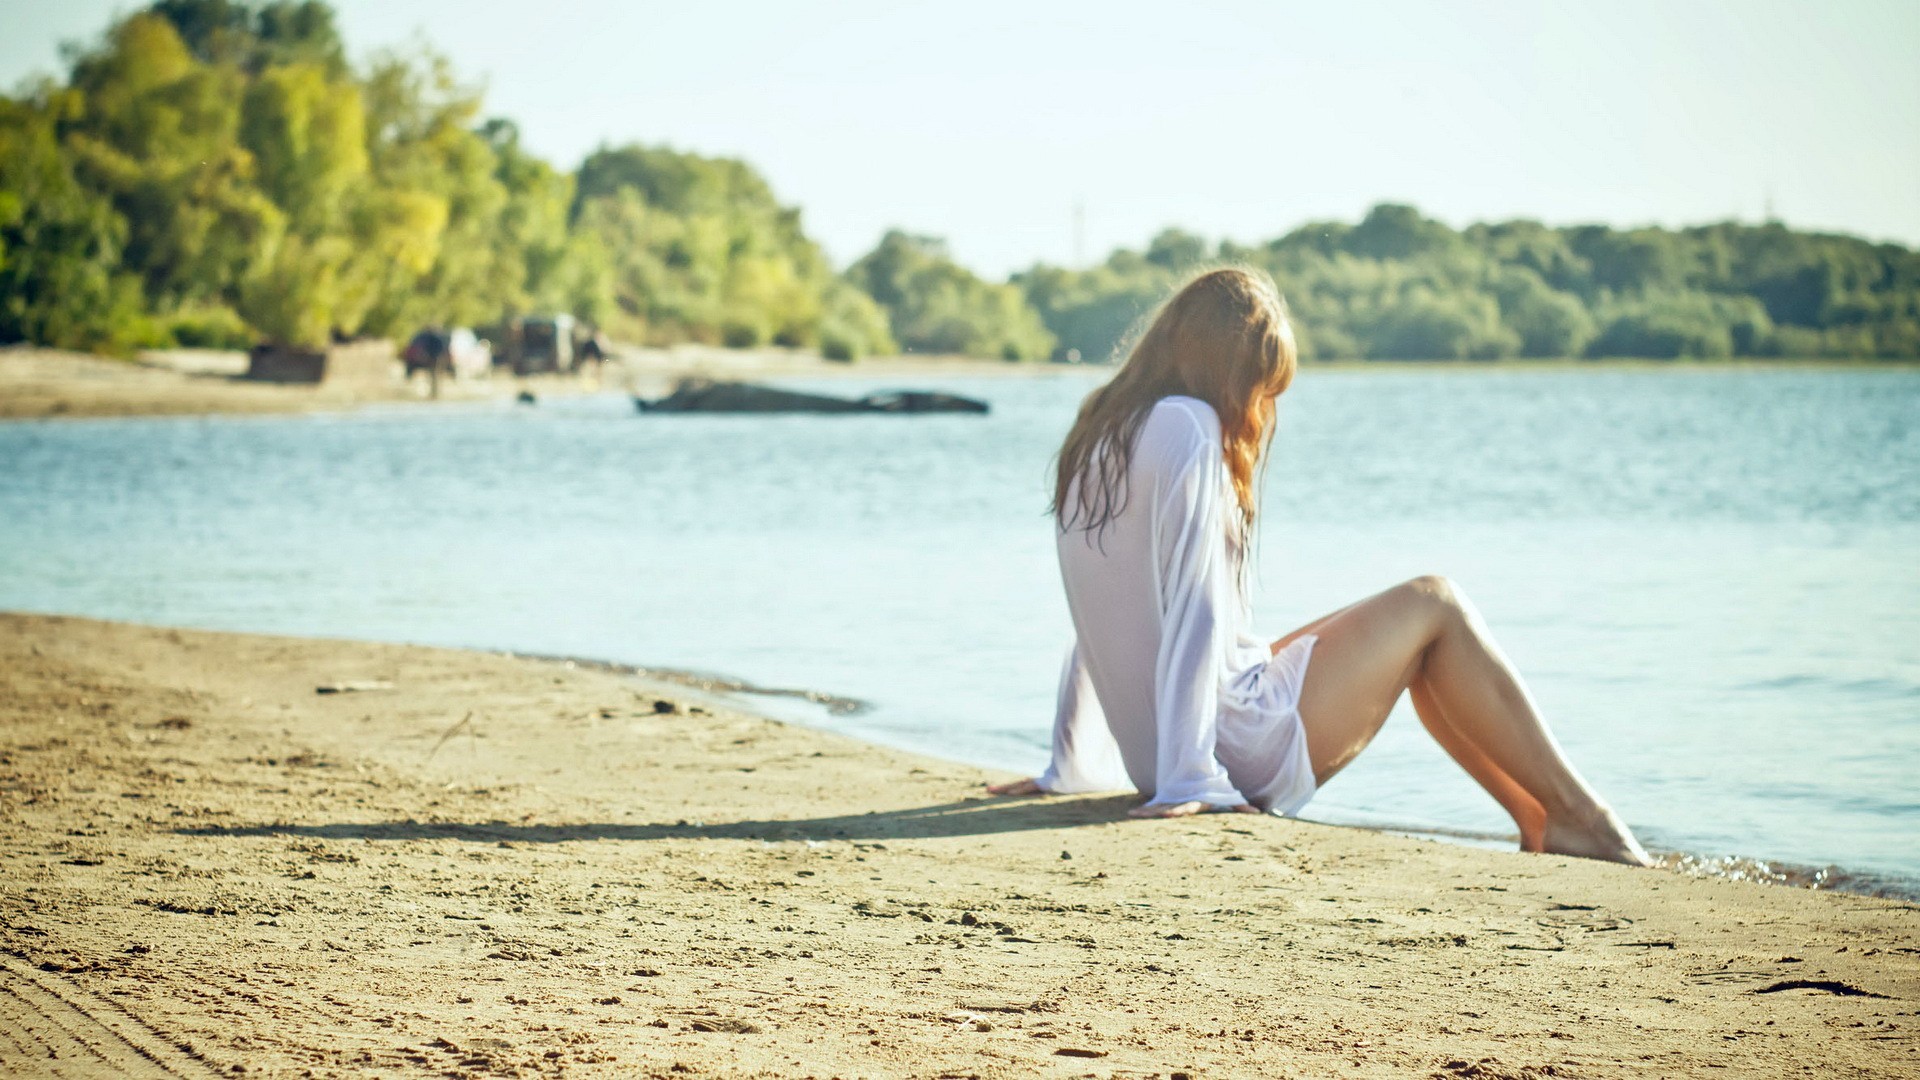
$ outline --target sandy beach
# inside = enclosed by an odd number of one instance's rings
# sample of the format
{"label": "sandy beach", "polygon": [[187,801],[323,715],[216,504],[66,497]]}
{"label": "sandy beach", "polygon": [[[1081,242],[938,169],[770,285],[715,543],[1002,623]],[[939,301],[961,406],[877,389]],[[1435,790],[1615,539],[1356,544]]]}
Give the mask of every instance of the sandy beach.
{"label": "sandy beach", "polygon": [[178,631],[45,616],[1,615],[0,945],[0,1070],[10,1075],[897,1076],[1904,1076],[1920,1072],[1920,908],[1895,902],[1477,849],[1238,814],[1155,822],[1125,820],[1120,796],[1013,802],[982,797],[983,772],[766,720],[685,686],[554,661],[414,647]]}
{"label": "sandy beach", "polygon": [[[121,360],[57,350],[18,346],[0,349],[0,420],[75,417],[279,413],[337,411],[381,404],[426,402],[424,380],[386,386],[284,385],[249,381],[236,377],[246,369],[244,353],[178,350],[144,354],[137,360]],[[541,398],[607,391],[663,396],[684,376],[747,380],[802,377],[900,379],[905,386],[918,379],[956,376],[1043,374],[1062,370],[1054,365],[1009,363],[948,356],[877,357],[854,363],[833,363],[809,352],[777,349],[739,350],[687,345],[662,350],[624,346],[595,378],[543,375],[517,377],[505,372],[471,383],[443,384],[440,401],[470,402],[513,397],[526,390]]]}
{"label": "sandy beach", "polygon": [[390,393],[371,395],[362,390],[252,383],[234,378],[222,365],[128,361],[51,349],[17,346],[0,350],[0,419],[238,413],[277,413],[349,408],[376,400],[404,400],[409,394],[397,384]]}

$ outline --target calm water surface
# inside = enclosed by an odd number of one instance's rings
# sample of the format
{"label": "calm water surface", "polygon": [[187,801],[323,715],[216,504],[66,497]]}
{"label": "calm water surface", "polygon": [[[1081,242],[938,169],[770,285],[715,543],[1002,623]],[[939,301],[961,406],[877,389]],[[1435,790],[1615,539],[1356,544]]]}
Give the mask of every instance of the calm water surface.
{"label": "calm water surface", "polygon": [[[796,717],[891,744],[1014,770],[1043,764],[1055,671],[1070,634],[1045,514],[1048,462],[1094,373],[923,383],[991,399],[989,417],[636,417],[622,398],[300,416],[0,423],[0,607],[193,626],[488,647],[706,670],[861,698],[874,706],[860,715]],[[1272,635],[1416,573],[1447,573],[1476,599],[1580,767],[1653,846],[1839,868],[1912,894],[1920,863],[1920,373],[1912,370],[1307,370],[1284,401],[1258,548],[1256,618]],[[1475,834],[1509,830],[1501,811],[1435,749],[1404,707],[1369,752],[1317,796],[1306,816]],[[885,385],[835,380],[834,391],[859,392]]]}

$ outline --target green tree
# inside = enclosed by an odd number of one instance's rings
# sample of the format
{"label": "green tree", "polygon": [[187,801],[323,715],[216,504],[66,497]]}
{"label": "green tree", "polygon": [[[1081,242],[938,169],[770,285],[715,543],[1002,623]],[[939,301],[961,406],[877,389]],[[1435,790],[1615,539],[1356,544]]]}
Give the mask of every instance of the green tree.
{"label": "green tree", "polygon": [[344,49],[329,6],[317,0],[280,0],[257,6],[232,0],[159,0],[148,10],[170,23],[194,54],[205,63],[238,68],[255,73],[277,64],[304,63],[317,64],[337,79],[347,73]]}
{"label": "green tree", "polygon": [[366,105],[371,183],[354,218],[358,248],[371,256],[366,272],[356,277],[372,290],[364,330],[400,338],[422,325],[470,324],[494,319],[523,302],[527,281],[526,258],[503,219],[512,201],[493,145],[473,127],[482,102],[478,91],[460,84],[445,58],[427,51],[417,55],[387,54],[377,58],[361,82]]}
{"label": "green tree", "polygon": [[1359,224],[1346,233],[1342,245],[1343,250],[1360,257],[1387,260],[1403,260],[1418,256],[1445,253],[1462,243],[1459,236],[1443,223],[1426,218],[1411,206],[1383,203],[1373,207]]}
{"label": "green tree", "polygon": [[1574,252],[1565,233],[1531,220],[1516,220],[1493,224],[1477,224],[1469,227],[1463,234],[1466,240],[1481,251],[1496,265],[1528,270],[1555,291],[1578,294],[1590,289],[1592,271],[1589,262]]}
{"label": "green tree", "polygon": [[503,264],[518,260],[518,284],[505,299],[506,312],[568,311],[597,325],[611,314],[611,264],[592,237],[570,231],[569,222],[575,185],[573,177],[523,149],[518,128],[510,121],[495,118],[484,123],[478,131],[493,153],[494,175],[507,196],[492,234]]}
{"label": "green tree", "polygon": [[1172,287],[1177,274],[1132,252],[1117,252],[1102,266],[1079,272],[1041,265],[1014,277],[1047,328],[1057,337],[1059,349],[1091,362],[1114,360],[1134,329]]}
{"label": "green tree", "polygon": [[1499,306],[1501,320],[1517,334],[1519,339],[1518,356],[1540,358],[1564,358],[1581,356],[1598,331],[1594,319],[1576,296],[1550,288],[1534,269],[1524,264],[1504,266],[1496,275],[1494,289]]}
{"label": "green tree", "polygon": [[899,347],[892,334],[886,310],[864,292],[844,280],[836,279],[826,292],[820,335],[820,352],[829,359],[847,361],[856,360],[868,355],[896,353]]}
{"label": "green tree", "polygon": [[153,333],[142,312],[138,277],[120,269],[126,225],[107,199],[82,187],[56,137],[57,118],[79,108],[77,94],[47,88],[33,100],[0,99],[0,341],[26,341],[67,348],[118,352],[147,343]]}
{"label": "green tree", "polygon": [[1180,272],[1197,266],[1208,258],[1208,246],[1202,238],[1179,229],[1169,228],[1156,235],[1149,243],[1144,255],[1146,262],[1167,271]]}
{"label": "green tree", "polygon": [[85,105],[65,128],[64,140],[84,184],[108,197],[129,227],[121,264],[141,277],[147,307],[164,316],[188,311],[198,321],[238,325],[227,309],[251,267],[271,254],[285,219],[255,185],[253,156],[236,141],[243,77],[235,70],[201,64],[187,49],[166,19],[138,14],[113,27],[101,48],[77,57],[69,90]]}
{"label": "green tree", "polygon": [[1622,233],[1600,226],[1584,226],[1569,230],[1569,242],[1575,252],[1590,265],[1591,282],[1596,288],[1625,293],[1682,289],[1690,284],[1690,261],[1685,243],[1671,233],[1657,229],[1641,229]]}
{"label": "green tree", "polygon": [[249,87],[241,106],[240,137],[256,161],[259,187],[286,216],[292,231],[309,238],[341,230],[354,191],[368,173],[368,160],[364,106],[358,88],[331,82],[323,68],[309,64],[294,64],[267,70]]}
{"label": "green tree", "polygon": [[[260,187],[287,222],[287,235],[257,264],[240,291],[239,310],[248,322],[274,341],[311,346],[323,345],[332,331],[356,332],[376,297],[365,278],[377,253],[355,243],[377,227],[432,215],[426,208],[393,206],[364,199],[368,167],[364,107],[357,87],[330,81],[324,68],[305,62],[267,69],[250,86],[241,104],[240,138],[256,162]],[[418,250],[403,253],[417,260]]]}
{"label": "green tree", "polygon": [[1425,290],[1413,290],[1398,302],[1385,309],[1369,328],[1368,347],[1370,357],[1389,359],[1496,359],[1517,354],[1522,343],[1517,333],[1500,322],[1497,304],[1485,295],[1440,296]]}
{"label": "green tree", "polygon": [[848,269],[847,278],[887,310],[893,335],[906,350],[1019,360],[1046,358],[1056,342],[1018,287],[987,283],[953,261],[942,240],[891,230],[882,239],[878,246]]}
{"label": "green tree", "polygon": [[1594,357],[1640,357],[1662,359],[1695,358],[1724,358],[1734,354],[1733,335],[1715,310],[1712,298],[1697,293],[1666,295],[1617,303],[1604,313],[1605,326],[1587,350]]}
{"label": "green tree", "polygon": [[823,254],[802,229],[799,212],[780,205],[766,181],[742,161],[681,153],[667,148],[632,145],[598,150],[583,163],[576,177],[575,229],[597,237],[612,259],[611,293],[618,323],[627,332],[654,341],[692,340],[717,341],[736,346],[825,344],[822,330],[832,323],[834,351],[859,355],[892,348],[885,336],[871,336],[866,310],[835,294],[838,286]]}

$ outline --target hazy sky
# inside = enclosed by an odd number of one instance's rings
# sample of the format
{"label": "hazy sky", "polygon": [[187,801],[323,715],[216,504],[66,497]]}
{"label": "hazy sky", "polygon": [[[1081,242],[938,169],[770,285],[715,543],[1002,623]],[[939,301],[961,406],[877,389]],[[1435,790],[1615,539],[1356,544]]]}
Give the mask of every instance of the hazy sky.
{"label": "hazy sky", "polygon": [[[1788,224],[1920,244],[1920,0],[1545,3],[1277,2],[1087,3],[639,3],[628,0],[335,0],[351,56],[430,42],[487,89],[488,112],[517,120],[529,146],[568,167],[601,142],[650,141],[753,162],[841,264],[863,253],[889,225],[947,237],[961,260],[988,274],[1075,257],[1074,206],[1084,204],[1086,259],[1171,225],[1247,241],[1269,238],[1313,218],[1357,219],[1374,201],[1405,200],[1451,223],[1529,215],[1554,223],[1675,224],[1761,216],[1768,197]],[[59,67],[58,42],[95,38],[126,0],[0,0],[0,86]]]}

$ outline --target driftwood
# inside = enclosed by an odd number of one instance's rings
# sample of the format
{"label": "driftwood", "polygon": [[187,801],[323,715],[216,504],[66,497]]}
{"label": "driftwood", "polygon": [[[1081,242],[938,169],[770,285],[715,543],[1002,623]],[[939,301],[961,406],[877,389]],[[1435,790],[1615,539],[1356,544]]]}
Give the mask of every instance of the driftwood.
{"label": "driftwood", "polygon": [[637,411],[648,413],[919,413],[952,412],[984,414],[990,410],[985,402],[952,394],[926,391],[898,391],[877,393],[854,399],[789,390],[747,383],[689,379],[681,381],[670,395],[653,401],[637,397],[633,398]]}

